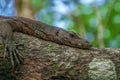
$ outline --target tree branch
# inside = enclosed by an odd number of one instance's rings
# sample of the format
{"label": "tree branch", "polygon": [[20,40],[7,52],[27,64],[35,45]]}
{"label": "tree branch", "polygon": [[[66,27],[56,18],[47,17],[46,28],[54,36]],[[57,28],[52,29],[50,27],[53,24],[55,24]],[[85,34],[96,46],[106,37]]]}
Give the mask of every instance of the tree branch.
{"label": "tree branch", "polygon": [[0,46],[0,50],[1,54],[0,59],[0,78],[4,80],[10,79],[17,80],[56,80],[54,79],[61,80],[88,80],[88,76],[89,66],[90,63],[94,58],[99,59],[108,59],[112,60],[115,65],[118,77],[116,78],[120,79],[120,49],[102,48],[103,49],[94,48],[87,50],[80,49],[67,46],[63,45],[59,45],[55,43],[38,39],[34,37],[29,36],[19,33],[15,33],[15,39],[16,43],[24,42],[24,47],[19,46],[18,48],[18,52],[24,57],[24,62],[20,67],[16,67],[16,69],[11,69],[11,63],[9,60],[9,58],[3,59],[2,54],[3,56],[3,47],[1,43]]}

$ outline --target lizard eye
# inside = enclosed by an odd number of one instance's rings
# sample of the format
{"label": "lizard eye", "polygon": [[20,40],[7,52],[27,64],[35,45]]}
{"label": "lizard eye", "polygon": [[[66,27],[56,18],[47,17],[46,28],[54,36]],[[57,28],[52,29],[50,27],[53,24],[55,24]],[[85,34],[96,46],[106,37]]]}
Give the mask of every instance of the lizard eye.
{"label": "lizard eye", "polygon": [[72,32],[70,35],[71,38],[74,38],[79,39],[80,38],[78,33]]}
{"label": "lizard eye", "polygon": [[75,36],[75,34],[70,34],[70,37],[74,38]]}

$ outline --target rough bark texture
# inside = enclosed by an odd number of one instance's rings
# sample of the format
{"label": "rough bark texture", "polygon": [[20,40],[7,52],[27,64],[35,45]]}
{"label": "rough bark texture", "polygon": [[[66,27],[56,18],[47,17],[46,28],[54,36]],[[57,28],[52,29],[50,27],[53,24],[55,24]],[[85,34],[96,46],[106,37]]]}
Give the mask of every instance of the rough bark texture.
{"label": "rough bark texture", "polygon": [[3,58],[3,53],[4,51],[3,46],[1,41],[0,46],[0,76],[1,80],[88,80],[88,76],[89,64],[93,59],[93,58],[102,59],[109,59],[113,61],[116,67],[117,75],[118,80],[120,80],[120,49],[113,49],[107,48],[101,49],[93,48],[95,49],[86,50],[75,48],[63,45],[59,45],[55,43],[38,39],[37,38],[26,35],[19,33],[15,33],[15,39],[16,43],[20,43],[22,42],[24,43],[24,47],[19,46],[18,48],[19,53],[24,57],[24,62],[20,67],[16,67],[16,69],[12,69],[11,63],[9,58],[8,57],[4,59]]}

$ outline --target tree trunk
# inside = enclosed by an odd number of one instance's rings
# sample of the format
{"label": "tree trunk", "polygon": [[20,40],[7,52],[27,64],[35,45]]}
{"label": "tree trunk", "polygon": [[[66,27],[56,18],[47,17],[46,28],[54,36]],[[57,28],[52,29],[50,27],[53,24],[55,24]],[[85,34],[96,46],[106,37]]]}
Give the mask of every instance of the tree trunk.
{"label": "tree trunk", "polygon": [[34,15],[34,11],[32,9],[30,5],[30,0],[15,0],[15,5],[17,12],[17,16],[27,17],[28,18],[35,19]]}
{"label": "tree trunk", "polygon": [[[61,45],[51,42],[42,40],[40,39],[19,33],[15,33],[15,39],[16,43],[24,42],[24,46],[19,46],[18,48],[18,52],[24,57],[24,61],[22,65],[18,67],[17,65],[16,68],[17,69],[12,69],[9,57],[3,59],[3,53],[4,51],[2,43],[1,42],[0,49],[0,61],[0,76],[1,80],[89,80],[91,76],[89,75],[91,67],[89,66],[93,63],[90,61],[93,61],[95,59],[108,59],[112,61],[115,65],[115,72],[113,72],[117,74],[117,79],[120,80],[120,49],[105,48],[101,49],[94,48],[87,50],[87,49],[85,50],[76,48],[68,47],[70,46]],[[97,79],[90,79],[93,80],[99,80]],[[107,72],[106,74],[108,74]],[[101,80],[103,80],[102,78]],[[111,80],[110,78],[109,80]]]}

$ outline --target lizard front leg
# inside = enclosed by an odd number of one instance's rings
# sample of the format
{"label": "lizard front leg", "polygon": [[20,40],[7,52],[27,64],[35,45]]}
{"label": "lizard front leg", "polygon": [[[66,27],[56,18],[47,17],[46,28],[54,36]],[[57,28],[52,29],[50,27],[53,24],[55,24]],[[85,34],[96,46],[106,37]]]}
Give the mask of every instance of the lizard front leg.
{"label": "lizard front leg", "polygon": [[6,22],[2,22],[2,24],[0,24],[0,30],[3,41],[4,47],[5,47],[4,54],[4,59],[8,53],[9,58],[10,56],[12,66],[14,69],[15,63],[16,61],[19,65],[23,60],[23,59],[18,53],[16,49],[16,45],[13,39],[13,34],[11,26]]}

